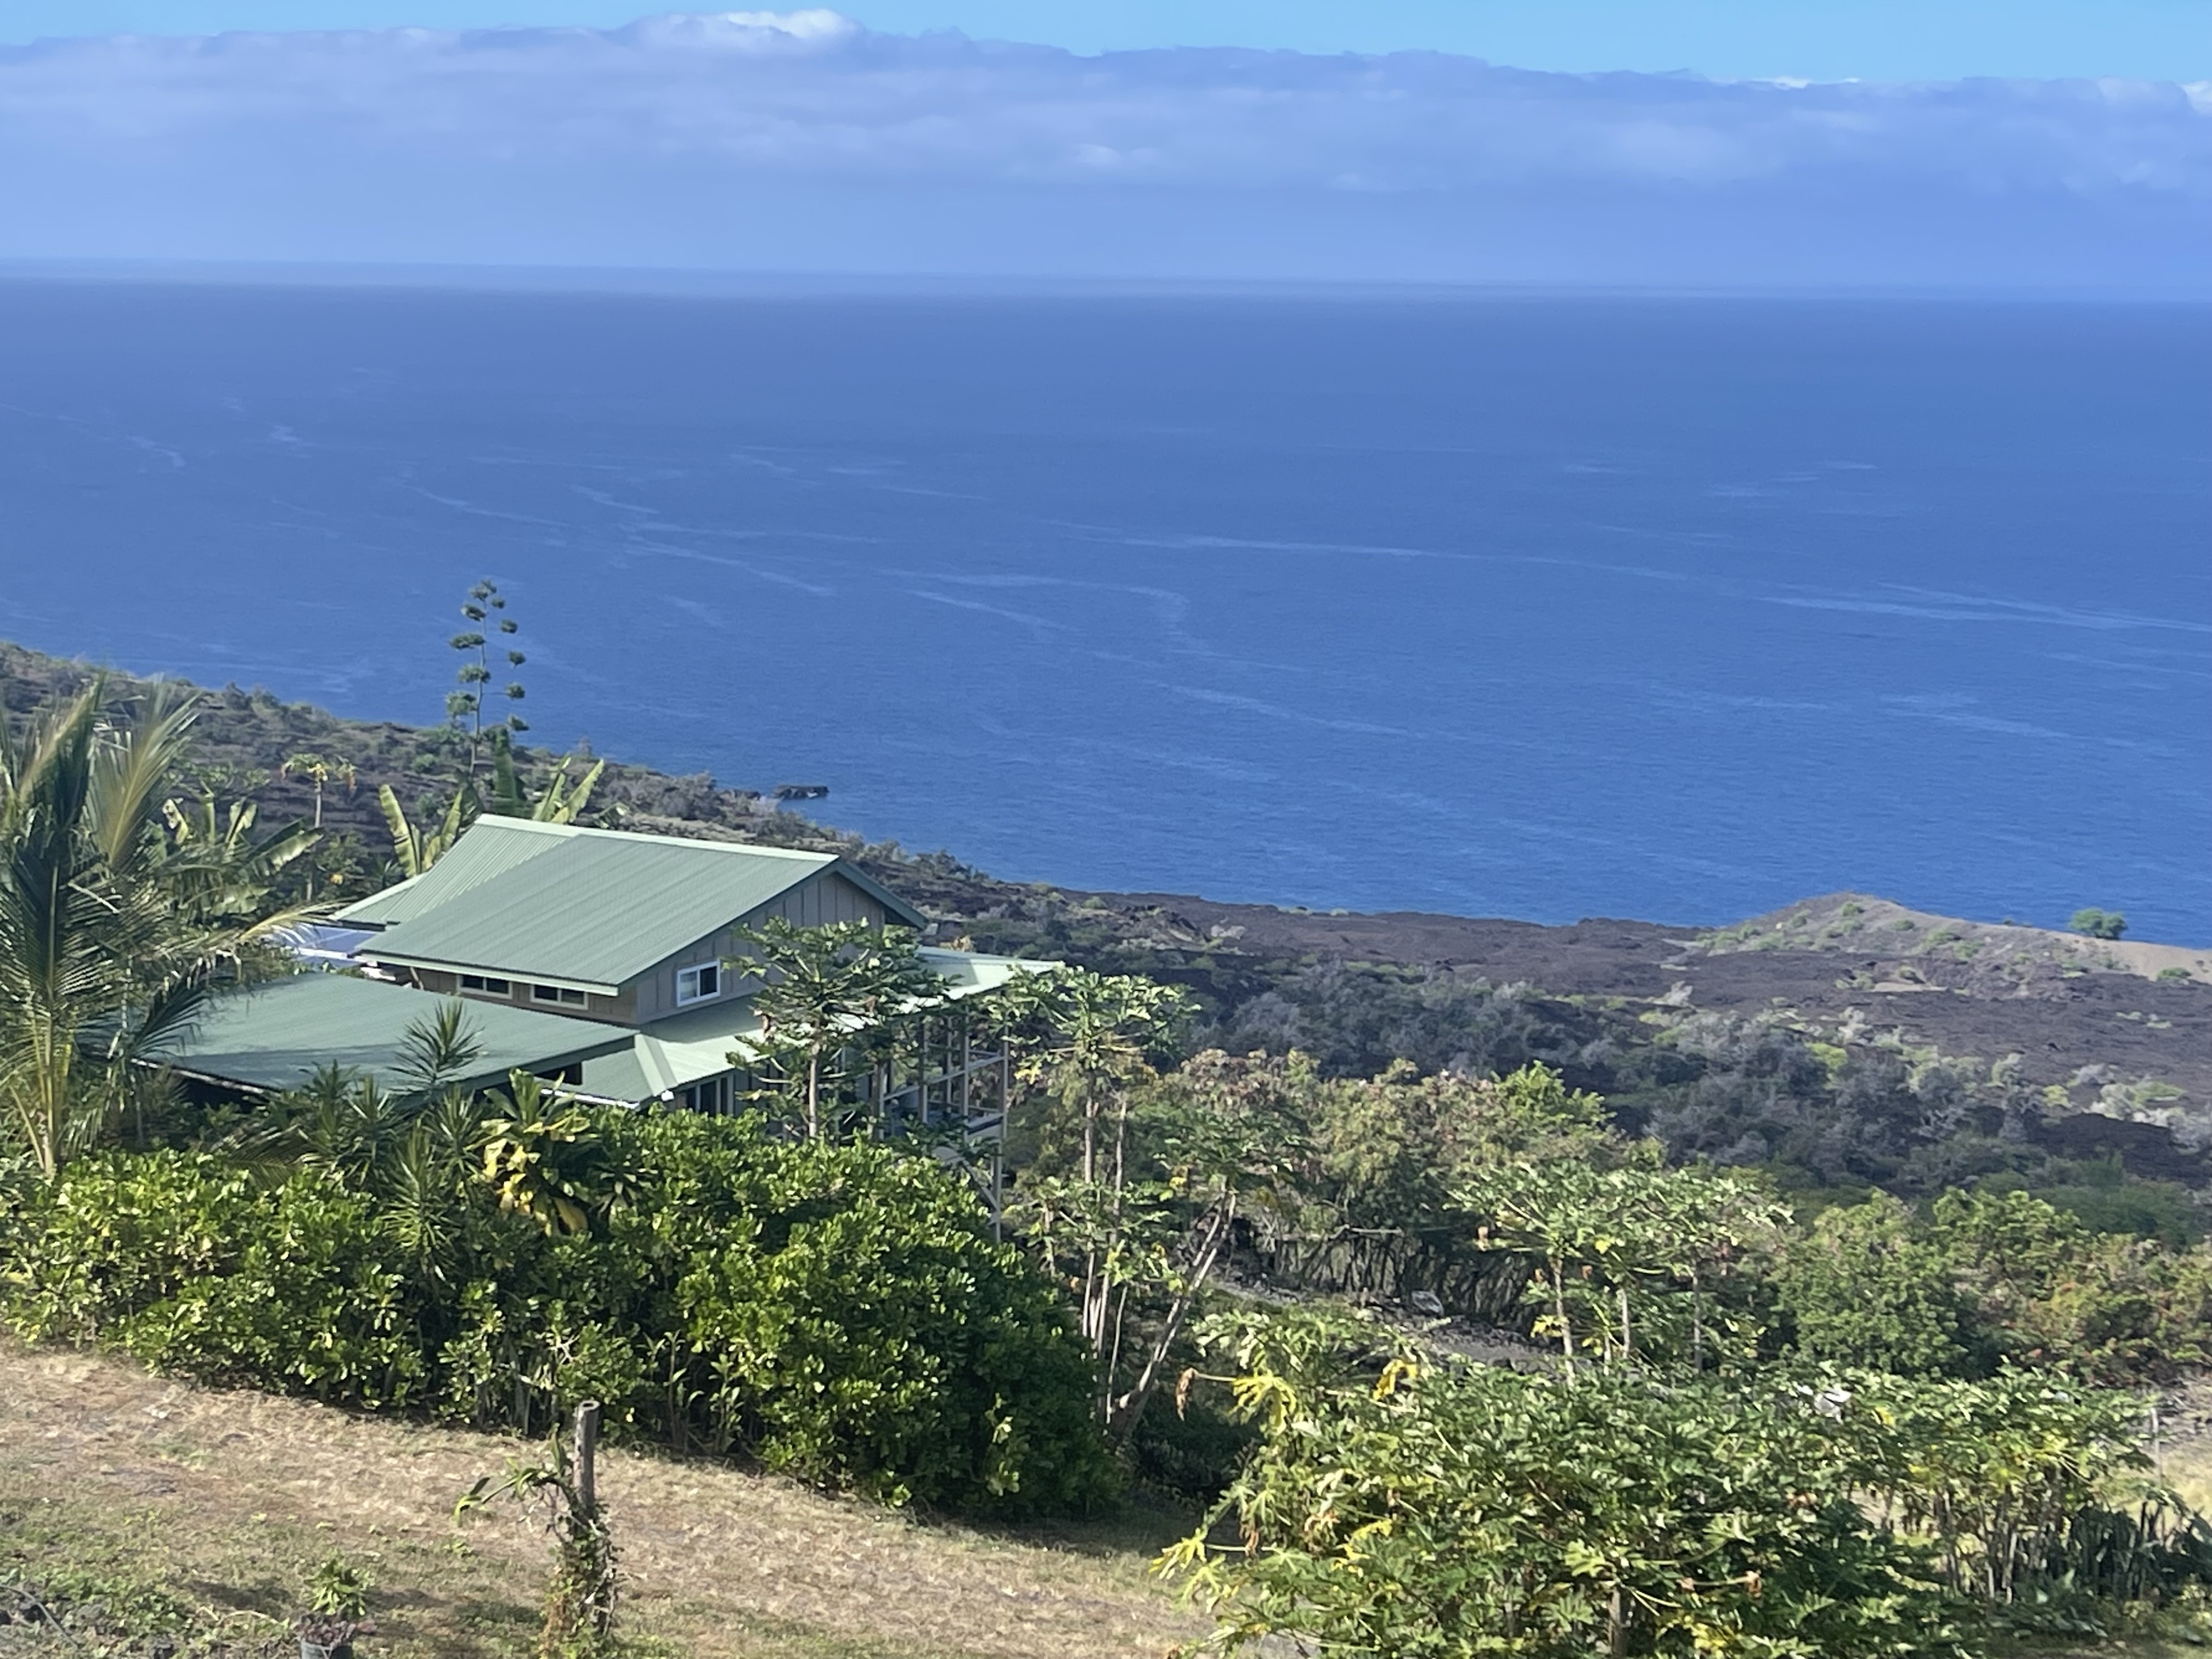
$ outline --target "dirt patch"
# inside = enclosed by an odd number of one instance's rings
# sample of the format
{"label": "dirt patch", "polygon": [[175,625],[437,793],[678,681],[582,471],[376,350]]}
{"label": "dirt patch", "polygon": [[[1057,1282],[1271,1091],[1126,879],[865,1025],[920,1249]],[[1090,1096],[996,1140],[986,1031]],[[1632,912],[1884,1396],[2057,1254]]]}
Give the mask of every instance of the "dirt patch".
{"label": "dirt patch", "polygon": [[[534,1449],[513,1440],[344,1413],[297,1401],[191,1388],[94,1355],[0,1345],[0,1572],[109,1571],[161,1587],[249,1637],[297,1608],[303,1574],[333,1548],[370,1565],[377,1656],[504,1656],[529,1650],[548,1553],[538,1522],[514,1506],[453,1521],[453,1502],[477,1478]],[[1203,1628],[1146,1574],[1146,1558],[1170,1530],[1161,1518],[1042,1540],[929,1524],[724,1468],[617,1449],[608,1455],[600,1481],[629,1584],[625,1627],[684,1655],[838,1659],[1118,1659],[1159,1654]]]}

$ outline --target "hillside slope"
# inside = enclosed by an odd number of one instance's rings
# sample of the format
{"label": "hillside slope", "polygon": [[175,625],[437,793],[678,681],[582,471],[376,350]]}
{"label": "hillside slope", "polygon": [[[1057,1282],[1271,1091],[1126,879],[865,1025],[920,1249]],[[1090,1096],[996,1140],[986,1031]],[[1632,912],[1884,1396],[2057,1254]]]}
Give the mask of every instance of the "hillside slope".
{"label": "hillside slope", "polygon": [[[473,1481],[534,1449],[510,1439],[349,1414],[303,1401],[205,1389],[153,1377],[124,1362],[0,1341],[0,1587],[19,1578],[81,1608],[143,1654],[166,1626],[257,1652],[298,1609],[305,1573],[333,1549],[368,1567],[379,1659],[499,1659],[531,1651],[549,1554],[539,1517],[512,1504],[453,1521],[453,1503]],[[1172,1533],[1172,1518],[1048,1541],[934,1525],[729,1468],[615,1449],[603,1460],[600,1485],[629,1583],[623,1628],[695,1659],[1152,1659],[1203,1629],[1145,1571],[1149,1554]]]}

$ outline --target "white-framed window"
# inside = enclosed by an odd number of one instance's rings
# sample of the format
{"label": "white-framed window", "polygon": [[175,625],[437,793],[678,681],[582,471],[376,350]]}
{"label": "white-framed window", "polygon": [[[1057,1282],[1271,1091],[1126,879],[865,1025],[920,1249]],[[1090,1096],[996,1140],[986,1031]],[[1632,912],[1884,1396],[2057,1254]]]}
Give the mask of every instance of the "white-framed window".
{"label": "white-framed window", "polygon": [[463,991],[474,992],[505,997],[512,994],[512,983],[507,979],[474,974],[463,973],[459,976],[459,987]]}
{"label": "white-framed window", "polygon": [[676,1002],[679,1007],[716,998],[721,994],[721,969],[719,963],[709,963],[680,969],[677,976]]}
{"label": "white-framed window", "polygon": [[580,990],[543,984],[533,984],[531,988],[532,1000],[537,1002],[581,1007],[586,1004],[586,994]]}

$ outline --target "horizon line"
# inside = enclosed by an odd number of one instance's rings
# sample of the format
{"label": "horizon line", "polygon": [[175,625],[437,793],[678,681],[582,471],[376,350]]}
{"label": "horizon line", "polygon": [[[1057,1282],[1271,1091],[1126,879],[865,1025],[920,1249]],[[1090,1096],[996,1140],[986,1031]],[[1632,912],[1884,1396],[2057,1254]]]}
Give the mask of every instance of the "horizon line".
{"label": "horizon line", "polygon": [[2129,286],[2124,283],[1926,283],[1802,282],[1735,285],[1659,282],[1641,283],[1570,279],[1303,278],[1037,275],[987,270],[958,271],[771,269],[700,266],[410,261],[0,257],[0,282],[105,283],[182,286],[410,290],[708,299],[1176,299],[1491,301],[1566,299],[1945,301],[2004,303],[2212,304],[2212,289]]}

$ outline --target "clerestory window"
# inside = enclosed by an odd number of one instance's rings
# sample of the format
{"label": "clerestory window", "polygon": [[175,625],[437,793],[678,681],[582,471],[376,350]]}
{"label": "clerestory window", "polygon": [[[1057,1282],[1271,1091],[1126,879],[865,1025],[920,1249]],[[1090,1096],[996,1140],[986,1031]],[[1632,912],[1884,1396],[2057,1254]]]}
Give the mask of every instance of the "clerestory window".
{"label": "clerestory window", "polygon": [[719,963],[710,963],[679,970],[677,978],[677,1005],[682,1006],[713,999],[720,995],[720,967]]}

